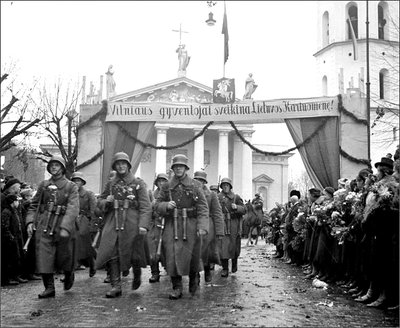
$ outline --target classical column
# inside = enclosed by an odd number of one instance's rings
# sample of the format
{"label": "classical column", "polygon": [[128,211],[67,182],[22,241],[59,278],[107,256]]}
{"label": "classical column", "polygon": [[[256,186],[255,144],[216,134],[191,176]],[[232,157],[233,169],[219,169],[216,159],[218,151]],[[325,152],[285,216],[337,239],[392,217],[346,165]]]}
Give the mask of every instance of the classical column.
{"label": "classical column", "polygon": [[[203,135],[194,140],[194,156],[193,173],[200,170],[204,168],[204,135]],[[203,130],[201,129],[194,129],[194,135],[196,135]]]}
{"label": "classical column", "polygon": [[229,130],[219,130],[219,134],[218,155],[218,175],[221,179],[225,177],[229,177],[229,157],[228,140]]}
{"label": "classical column", "polygon": [[232,174],[232,178],[234,187],[234,191],[240,194],[241,194],[242,186],[242,160],[243,148],[243,144],[240,138],[236,135],[235,135],[233,141],[234,139],[233,148],[233,157]]}
{"label": "classical column", "polygon": [[[247,200],[252,199],[253,194],[252,185],[252,177],[253,179],[252,172],[253,167],[252,156],[252,150],[247,144],[243,144],[242,155],[242,184],[241,195],[243,200]],[[246,131],[241,131],[243,137],[250,143],[252,138],[252,132]]]}
{"label": "classical column", "polygon": [[[167,156],[166,150],[162,149],[157,149],[156,152],[156,174],[162,173],[166,173],[167,172],[166,167],[166,154]],[[157,143],[156,141],[157,146],[166,146],[167,144],[167,133],[168,127],[156,127],[157,133]]]}

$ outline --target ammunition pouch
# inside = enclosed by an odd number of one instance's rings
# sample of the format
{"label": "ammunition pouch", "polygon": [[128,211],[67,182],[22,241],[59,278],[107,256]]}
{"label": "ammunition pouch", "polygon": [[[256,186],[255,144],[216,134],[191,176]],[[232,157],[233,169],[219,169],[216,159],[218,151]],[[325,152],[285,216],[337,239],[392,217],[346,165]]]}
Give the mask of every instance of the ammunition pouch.
{"label": "ammunition pouch", "polygon": [[[128,208],[137,209],[139,208],[138,203],[138,201],[136,200],[129,200],[128,203]],[[123,209],[124,207],[124,202],[126,201],[122,200],[118,200],[118,205],[120,209]]]}
{"label": "ammunition pouch", "polygon": [[[50,212],[53,214],[55,214],[58,205],[54,205],[50,211],[50,207],[47,203],[47,205],[40,205],[40,212],[42,213],[46,211]],[[65,214],[66,212],[66,206],[61,206],[61,209],[59,214],[60,216]]]}

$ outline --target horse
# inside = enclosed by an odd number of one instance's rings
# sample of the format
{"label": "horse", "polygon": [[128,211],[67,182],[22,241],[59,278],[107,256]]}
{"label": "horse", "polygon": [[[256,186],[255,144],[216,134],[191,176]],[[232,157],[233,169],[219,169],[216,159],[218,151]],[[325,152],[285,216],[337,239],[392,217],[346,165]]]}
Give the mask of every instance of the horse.
{"label": "horse", "polygon": [[229,81],[225,80],[222,80],[218,85],[219,90],[215,90],[214,94],[217,98],[217,96],[224,97],[226,102],[230,102],[232,100],[233,96],[233,91],[228,91],[228,88],[230,84]]}
{"label": "horse", "polygon": [[252,235],[255,235],[255,245],[257,245],[258,239],[260,235],[261,231],[261,225],[262,221],[263,213],[262,209],[255,208],[255,206],[251,203],[250,199],[245,205],[247,210],[245,215],[244,222],[249,228],[248,235],[248,239],[246,245],[247,246],[248,246],[250,242],[253,246]]}

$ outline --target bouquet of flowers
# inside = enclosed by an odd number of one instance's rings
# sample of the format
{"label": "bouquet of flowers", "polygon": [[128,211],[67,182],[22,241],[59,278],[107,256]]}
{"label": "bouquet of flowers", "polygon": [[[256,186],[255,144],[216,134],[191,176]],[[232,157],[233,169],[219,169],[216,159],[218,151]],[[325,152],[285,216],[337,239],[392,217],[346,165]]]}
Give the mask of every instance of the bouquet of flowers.
{"label": "bouquet of flowers", "polygon": [[[136,189],[134,185],[126,184],[124,181],[120,180],[114,185],[113,192],[114,198],[118,200],[123,200],[127,199],[132,201],[136,198],[135,193],[135,189]],[[139,187],[139,186],[140,185],[136,186]]]}

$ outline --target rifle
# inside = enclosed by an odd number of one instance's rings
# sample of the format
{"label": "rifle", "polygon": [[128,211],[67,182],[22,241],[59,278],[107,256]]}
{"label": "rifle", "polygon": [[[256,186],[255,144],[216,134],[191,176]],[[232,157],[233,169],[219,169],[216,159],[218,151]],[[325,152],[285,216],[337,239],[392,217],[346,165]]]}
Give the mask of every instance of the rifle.
{"label": "rifle", "polygon": [[99,228],[98,231],[97,231],[91,246],[94,248],[96,247],[99,237],[100,237],[101,231]]}
{"label": "rifle", "polygon": [[165,218],[163,217],[161,217],[161,224],[156,226],[160,227],[160,234],[158,243],[157,247],[156,256],[156,261],[158,262],[160,260],[161,254],[162,243],[163,233],[165,226]]}
{"label": "rifle", "polygon": [[32,238],[32,236],[29,236],[23,248],[24,253],[27,253],[29,244]]}

